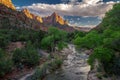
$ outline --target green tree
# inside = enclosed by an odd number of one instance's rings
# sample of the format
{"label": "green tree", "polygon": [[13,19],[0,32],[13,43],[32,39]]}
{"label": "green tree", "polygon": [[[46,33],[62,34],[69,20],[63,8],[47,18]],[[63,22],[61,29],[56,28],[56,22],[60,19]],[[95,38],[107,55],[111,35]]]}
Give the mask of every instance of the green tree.
{"label": "green tree", "polygon": [[95,61],[95,59],[99,60],[99,62],[103,64],[103,65],[108,63],[113,59],[111,58],[115,55],[114,54],[113,50],[112,50],[108,48],[101,47],[97,47],[96,49],[95,47],[94,53],[91,55],[90,56],[88,62],[91,66],[93,66]]}
{"label": "green tree", "polygon": [[48,35],[42,39],[41,44],[43,48],[49,50],[53,52],[54,50],[55,52],[55,47],[59,48],[57,49],[62,49],[66,46],[65,41],[66,41],[67,33],[65,31],[59,30],[58,29],[54,27],[50,27],[48,31]]}
{"label": "green tree", "polygon": [[102,44],[102,38],[100,34],[99,35],[96,31],[92,31],[89,33],[85,35],[87,36],[81,37],[78,36],[74,41],[74,45],[75,43],[78,47],[83,48],[88,48],[89,49],[94,48]]}
{"label": "green tree", "polygon": [[[95,31],[93,31],[93,30],[84,36],[83,37],[79,36],[75,38],[74,43],[78,46],[80,46],[80,48],[89,48],[87,49],[92,48],[94,51],[94,53],[90,55],[88,62],[91,66],[93,66],[96,59],[102,64],[102,66],[107,73],[113,74],[120,75],[120,2],[119,4],[115,4],[113,7],[113,9],[106,13],[106,14],[103,20],[102,19],[102,23],[98,26],[100,27]],[[100,46],[102,47],[99,47]]]}
{"label": "green tree", "polygon": [[120,12],[120,4],[115,4],[113,7],[113,9],[106,13],[106,15],[104,19],[103,19],[101,24],[100,25],[100,30],[104,31],[106,29],[111,28],[109,29],[114,30],[119,31],[120,29],[120,25],[119,27],[120,23],[120,19],[119,21],[120,17],[120,14],[119,16]]}

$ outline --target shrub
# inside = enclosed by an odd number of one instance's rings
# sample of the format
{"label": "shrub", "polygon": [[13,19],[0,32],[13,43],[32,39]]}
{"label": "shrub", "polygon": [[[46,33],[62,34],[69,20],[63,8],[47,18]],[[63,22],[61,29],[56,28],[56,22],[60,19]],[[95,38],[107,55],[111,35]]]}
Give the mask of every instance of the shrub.
{"label": "shrub", "polygon": [[51,72],[50,71],[52,72],[58,68],[59,68],[62,63],[62,60],[57,58],[58,59],[52,60],[54,61],[44,63],[44,64],[37,68],[34,74],[31,78],[33,80],[42,80],[43,77],[48,74],[47,71]]}
{"label": "shrub", "polygon": [[83,37],[79,37],[79,36],[74,40],[74,44],[81,48],[88,48],[89,49],[94,48],[101,45],[102,43],[102,38],[100,34],[99,35],[96,31],[92,31],[89,33],[85,35],[87,36]]}
{"label": "shrub", "polygon": [[88,62],[92,67],[94,63],[93,63],[95,60],[96,59],[100,60],[98,61],[104,64],[109,63],[111,61],[114,54],[113,55],[114,52],[110,49],[102,47],[97,47],[96,49],[95,47],[94,53],[91,55],[90,56]]}
{"label": "shrub", "polygon": [[17,49],[14,51],[13,58],[14,63],[18,65],[22,63],[24,65],[33,66],[38,64],[39,62],[39,58],[40,58],[38,53],[37,50],[30,45],[25,48],[23,49]]}
{"label": "shrub", "polygon": [[6,47],[6,46],[8,43],[7,37],[5,35],[1,35],[0,33],[1,37],[0,35],[0,47],[2,48]]}
{"label": "shrub", "polygon": [[46,72],[48,68],[48,63],[47,62],[45,63],[40,67],[37,68],[34,74],[31,78],[33,80],[42,80],[42,79],[46,74]]}
{"label": "shrub", "polygon": [[8,56],[6,56],[4,51],[1,49],[0,50],[0,77],[5,75],[7,73],[11,71],[13,66],[12,60],[8,58],[5,58]]}

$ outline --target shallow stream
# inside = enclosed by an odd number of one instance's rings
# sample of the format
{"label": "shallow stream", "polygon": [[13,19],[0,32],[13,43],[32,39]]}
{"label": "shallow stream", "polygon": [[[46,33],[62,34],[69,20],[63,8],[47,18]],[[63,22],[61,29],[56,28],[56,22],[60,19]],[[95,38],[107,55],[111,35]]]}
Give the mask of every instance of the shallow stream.
{"label": "shallow stream", "polygon": [[60,69],[55,72],[48,75],[47,76],[45,79],[46,80],[87,80],[87,75],[90,70],[90,67],[87,63],[88,55],[86,55],[86,54],[81,52],[79,53],[77,52],[74,45],[69,45],[69,48],[71,51],[67,57],[64,61],[62,65],[61,69]]}

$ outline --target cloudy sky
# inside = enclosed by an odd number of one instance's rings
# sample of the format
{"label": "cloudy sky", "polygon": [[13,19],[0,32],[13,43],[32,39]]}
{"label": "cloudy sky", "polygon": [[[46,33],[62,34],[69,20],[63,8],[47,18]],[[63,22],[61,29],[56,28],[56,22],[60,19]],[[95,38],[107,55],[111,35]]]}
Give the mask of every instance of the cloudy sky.
{"label": "cloudy sky", "polygon": [[69,21],[70,24],[76,26],[93,27],[99,24],[107,11],[111,9],[113,5],[114,4],[120,1],[120,0],[12,0],[14,4],[15,4],[18,9],[27,8],[33,13],[37,15],[43,16],[47,16],[52,14],[54,12],[58,13],[60,15],[65,19]]}

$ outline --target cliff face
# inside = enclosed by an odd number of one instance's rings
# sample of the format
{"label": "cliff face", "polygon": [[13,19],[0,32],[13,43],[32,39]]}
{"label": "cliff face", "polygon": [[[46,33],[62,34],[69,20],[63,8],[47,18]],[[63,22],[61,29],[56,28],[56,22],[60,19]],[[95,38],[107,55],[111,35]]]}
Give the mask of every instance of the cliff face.
{"label": "cliff face", "polygon": [[37,16],[31,13],[30,12],[28,9],[24,9],[21,11],[17,11],[11,1],[12,0],[0,0],[0,4],[1,2],[0,7],[0,28],[8,28],[6,29],[10,28],[8,29],[17,28],[26,28],[30,29],[29,28],[37,30],[42,29],[40,30],[47,31],[50,26],[54,26],[60,29],[65,30],[70,32],[75,30],[74,29],[74,28],[69,26],[65,20],[60,16],[56,13],[54,13],[50,16],[43,18],[39,16]]}
{"label": "cliff face", "polygon": [[0,0],[0,3],[3,4],[9,8],[16,10],[14,9],[16,9],[14,5],[12,4],[11,0]]}

